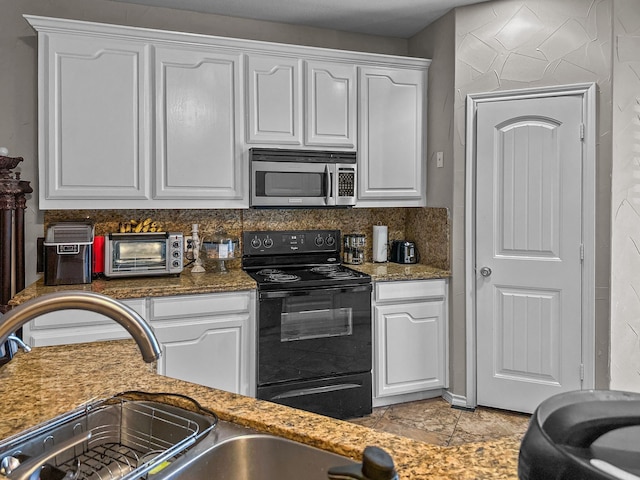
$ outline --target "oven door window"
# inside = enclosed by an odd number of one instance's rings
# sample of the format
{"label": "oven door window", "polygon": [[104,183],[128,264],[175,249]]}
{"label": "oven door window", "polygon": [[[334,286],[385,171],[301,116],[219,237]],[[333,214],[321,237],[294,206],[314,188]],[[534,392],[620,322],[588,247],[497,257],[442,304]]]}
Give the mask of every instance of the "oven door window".
{"label": "oven door window", "polygon": [[371,306],[371,285],[350,288],[320,288],[303,291],[287,291],[261,292],[258,310],[258,385],[273,385],[283,382],[370,371],[372,362],[371,337],[372,333]]}
{"label": "oven door window", "polygon": [[353,330],[353,308],[336,306],[331,297],[310,297],[290,297],[283,300],[283,310],[281,314],[281,341],[284,342],[318,338],[324,338],[351,335]]}

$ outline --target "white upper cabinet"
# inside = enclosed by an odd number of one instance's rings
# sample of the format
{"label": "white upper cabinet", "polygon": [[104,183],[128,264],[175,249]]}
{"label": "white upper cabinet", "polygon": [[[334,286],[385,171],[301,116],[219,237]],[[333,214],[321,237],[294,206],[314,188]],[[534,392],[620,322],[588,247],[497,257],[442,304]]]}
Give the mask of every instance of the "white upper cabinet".
{"label": "white upper cabinet", "polygon": [[358,207],[395,206],[426,206],[426,69],[406,69],[398,67],[365,67],[360,69],[359,78],[360,97],[359,108],[359,178]]}
{"label": "white upper cabinet", "polygon": [[147,199],[149,194],[147,175],[149,159],[147,67],[149,61],[148,48],[143,44],[98,37],[86,37],[56,33],[40,40],[39,75],[39,143],[40,195],[41,208],[58,207],[81,200],[123,200],[138,201]]}
{"label": "white upper cabinet", "polygon": [[243,185],[245,165],[242,160],[241,132],[242,126],[241,109],[240,54],[226,54],[213,50],[197,49],[193,47],[157,47],[155,58],[155,88],[156,100],[155,109],[156,169],[154,199],[214,199],[227,200],[226,206],[243,206],[245,189]]}
{"label": "white upper cabinet", "polygon": [[247,92],[248,102],[248,131],[247,142],[252,143],[261,143],[299,145],[302,143],[302,134],[300,126],[301,110],[300,59],[263,55],[248,55],[248,87]]}
{"label": "white upper cabinet", "polygon": [[38,34],[39,80],[39,209],[249,208],[249,148],[258,145],[293,148],[358,151],[358,207],[424,206],[426,202],[426,75],[430,60],[308,47],[25,15]]}
{"label": "white upper cabinet", "polygon": [[243,147],[242,52],[189,42],[182,34],[108,25],[26,16],[39,33],[39,137],[40,209],[185,208],[248,208],[248,166]]}
{"label": "white upper cabinet", "polygon": [[247,102],[248,106],[248,129],[247,142],[254,144],[275,144],[289,146],[331,147],[353,149],[356,144],[356,66],[324,61],[304,61],[299,58],[253,54],[248,56]]}
{"label": "white upper cabinet", "polygon": [[356,68],[354,65],[340,64],[323,61],[306,61],[305,67],[305,145],[343,147],[351,149],[356,147],[357,121]]}

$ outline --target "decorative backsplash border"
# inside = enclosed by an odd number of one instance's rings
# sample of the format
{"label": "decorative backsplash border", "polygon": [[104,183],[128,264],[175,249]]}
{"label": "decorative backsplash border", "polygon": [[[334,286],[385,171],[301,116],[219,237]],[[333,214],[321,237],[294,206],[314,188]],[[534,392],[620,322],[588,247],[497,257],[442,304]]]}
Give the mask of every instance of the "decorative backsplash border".
{"label": "decorative backsplash border", "polygon": [[209,209],[177,210],[45,210],[45,231],[49,224],[67,221],[91,221],[95,226],[95,235],[103,235],[117,231],[121,222],[151,218],[163,227],[163,231],[177,231],[190,236],[193,224],[199,224],[199,236],[206,241],[214,235],[224,233],[230,236],[241,238],[243,230],[280,230],[339,229],[342,234],[359,233],[366,235],[365,261],[372,262],[372,225],[387,225],[389,241],[398,240],[408,240],[416,242],[420,257],[420,263],[429,264],[446,270],[450,270],[449,215],[446,208],[376,208],[372,209],[251,209],[213,210]]}

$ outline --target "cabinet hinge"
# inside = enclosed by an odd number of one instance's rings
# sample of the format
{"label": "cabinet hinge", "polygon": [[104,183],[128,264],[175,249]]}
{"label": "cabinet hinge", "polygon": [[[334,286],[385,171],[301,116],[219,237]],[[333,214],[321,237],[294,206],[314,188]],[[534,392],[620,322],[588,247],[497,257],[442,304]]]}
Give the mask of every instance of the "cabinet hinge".
{"label": "cabinet hinge", "polygon": [[580,380],[583,381],[584,379],[584,364],[580,364]]}
{"label": "cabinet hinge", "polygon": [[580,261],[583,262],[584,260],[584,244],[580,244]]}
{"label": "cabinet hinge", "polygon": [[582,140],[584,140],[585,136],[585,126],[582,122],[580,125],[579,132],[581,141]]}

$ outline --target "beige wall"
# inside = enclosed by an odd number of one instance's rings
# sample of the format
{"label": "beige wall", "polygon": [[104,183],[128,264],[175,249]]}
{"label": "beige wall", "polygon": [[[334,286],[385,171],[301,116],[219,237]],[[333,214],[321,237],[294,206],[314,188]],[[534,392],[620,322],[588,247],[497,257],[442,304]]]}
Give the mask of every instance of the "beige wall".
{"label": "beige wall", "polygon": [[[427,112],[427,204],[432,207],[444,207],[449,209],[453,207],[453,144],[454,126],[453,119],[455,92],[455,11],[453,10],[439,19],[409,41],[409,55],[433,59],[428,73]],[[436,152],[443,152],[444,166],[438,169],[436,165]]]}
{"label": "beige wall", "polygon": [[147,7],[103,0],[0,0],[0,146],[8,147],[10,156],[21,156],[25,159],[20,168],[23,179],[31,181],[34,191],[25,215],[27,246],[27,284],[36,280],[36,238],[43,235],[43,216],[37,204],[37,35],[23,18],[23,14],[39,15],[153,28],[303,45],[387,54],[407,55],[407,40],[349,33],[323,29],[241,19],[161,8]]}
{"label": "beige wall", "polygon": [[[451,369],[451,392],[460,396],[466,394],[465,353],[465,273],[464,269],[465,175],[465,110],[467,94],[522,88],[590,82],[596,82],[598,89],[598,120],[596,226],[596,385],[605,388],[608,384],[609,332],[610,219],[611,125],[611,34],[612,0],[497,0],[491,2],[455,9],[453,27],[447,18],[435,23],[409,42],[412,55],[432,51],[436,53],[449,47],[441,44],[454,35],[454,73],[430,72],[445,78],[453,76],[454,94],[453,105],[444,106],[445,125],[451,108],[453,117],[451,137],[453,158],[451,192],[442,189],[431,201],[437,204],[451,204],[452,220],[451,247],[452,271],[450,323],[452,360]],[[430,92],[429,98],[447,98],[451,89],[444,82]],[[430,69],[451,68],[447,62],[436,63],[435,58]],[[437,41],[436,47],[425,45],[426,41]],[[430,163],[428,175],[435,174]],[[441,128],[430,123],[428,128]]]}
{"label": "beige wall", "polygon": [[[449,227],[454,204],[454,158],[453,153],[454,135],[455,75],[455,47],[456,43],[455,32],[456,11],[452,10],[417,35],[411,38],[409,44],[410,55],[420,56],[432,59],[428,77],[427,163],[427,204],[431,207],[445,207],[449,213]],[[450,390],[464,395],[466,378],[465,329],[464,317],[455,318],[450,314],[449,342]],[[438,169],[436,165],[436,152],[443,152],[444,166]],[[450,235],[448,258],[458,266],[465,258],[452,260],[451,243],[453,239]],[[454,295],[449,295],[449,311],[452,312],[453,303],[463,303],[464,299],[454,300]]]}
{"label": "beige wall", "polygon": [[640,392],[640,151],[640,5],[637,0],[614,0],[614,32],[613,76],[614,80],[613,113],[612,227],[611,326],[611,388],[615,389]]}

